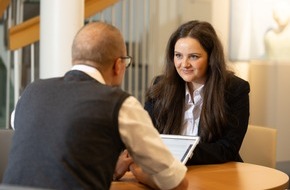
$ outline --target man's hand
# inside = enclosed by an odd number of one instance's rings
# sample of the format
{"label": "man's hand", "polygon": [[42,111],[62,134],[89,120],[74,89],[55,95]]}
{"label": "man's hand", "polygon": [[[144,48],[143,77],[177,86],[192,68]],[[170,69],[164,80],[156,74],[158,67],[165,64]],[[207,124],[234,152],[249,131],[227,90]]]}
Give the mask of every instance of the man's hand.
{"label": "man's hand", "polygon": [[[142,169],[137,165],[134,163],[129,166],[131,171],[135,177],[139,182],[144,184],[154,189],[158,190],[161,188],[158,188],[158,187],[150,177],[148,174],[144,173]],[[188,188],[188,181],[186,177],[174,188],[170,190],[187,190]]]}
{"label": "man's hand", "polygon": [[129,172],[129,167],[133,162],[132,158],[130,156],[127,150],[124,150],[120,155],[116,165],[115,171],[113,176],[113,180],[117,180],[121,178],[128,170]]}
{"label": "man's hand", "polygon": [[133,174],[137,180],[138,181],[143,184],[148,186],[154,189],[159,189],[155,183],[153,181],[148,174],[144,173],[142,169],[137,165],[134,163],[130,165],[130,170]]}

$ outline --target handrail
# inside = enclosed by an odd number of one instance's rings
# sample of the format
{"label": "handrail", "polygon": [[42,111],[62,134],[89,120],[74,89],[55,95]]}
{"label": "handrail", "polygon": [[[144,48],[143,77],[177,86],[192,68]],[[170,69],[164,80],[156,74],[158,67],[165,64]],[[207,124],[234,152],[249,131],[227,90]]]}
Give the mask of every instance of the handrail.
{"label": "handrail", "polygon": [[85,18],[88,18],[98,13],[99,12],[100,12],[108,7],[109,7],[118,2],[120,0],[85,0]]}
{"label": "handrail", "polygon": [[19,48],[23,47],[35,42],[39,41],[40,37],[40,16],[36,16],[36,17],[30,19],[22,23],[12,27],[9,30],[9,49],[11,50],[15,50]]}
{"label": "handrail", "polygon": [[3,14],[5,10],[6,10],[9,5],[11,0],[0,0],[0,19],[2,19]]}
{"label": "handrail", "polygon": [[[40,37],[40,17],[38,16],[33,18],[32,18],[20,24],[13,26],[9,29],[9,50],[13,51],[14,50],[24,47],[28,45],[36,42],[39,41]],[[85,0],[85,18],[88,18],[109,7],[119,1],[120,0]],[[0,2],[2,1],[4,0],[0,0]]]}

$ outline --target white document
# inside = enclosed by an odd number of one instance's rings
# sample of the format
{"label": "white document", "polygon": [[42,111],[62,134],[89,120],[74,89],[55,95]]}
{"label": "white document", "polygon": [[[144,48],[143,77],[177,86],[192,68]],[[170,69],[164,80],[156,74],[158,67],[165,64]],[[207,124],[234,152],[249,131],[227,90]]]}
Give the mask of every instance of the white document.
{"label": "white document", "polygon": [[191,157],[196,146],[199,142],[200,137],[196,136],[189,136],[175,135],[161,134],[160,136],[165,144],[169,149],[174,156],[175,157],[183,163],[185,164],[190,157]]}

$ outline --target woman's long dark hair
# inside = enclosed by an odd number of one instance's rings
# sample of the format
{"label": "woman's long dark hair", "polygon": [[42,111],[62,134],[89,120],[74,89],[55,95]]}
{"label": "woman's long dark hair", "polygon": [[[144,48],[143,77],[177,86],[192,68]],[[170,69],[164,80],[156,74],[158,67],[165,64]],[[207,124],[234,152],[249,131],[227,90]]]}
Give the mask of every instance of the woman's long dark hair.
{"label": "woman's long dark hair", "polygon": [[229,71],[227,71],[226,66],[223,49],[222,45],[212,25],[207,22],[195,21],[189,21],[178,28],[171,36],[168,42],[166,50],[165,66],[163,74],[158,80],[158,82],[149,89],[146,94],[147,101],[155,101],[153,112],[156,121],[155,125],[160,133],[169,134],[180,134],[182,129],[182,124],[184,112],[185,96],[185,82],[178,74],[174,65],[174,48],[177,41],[181,38],[190,37],[198,40],[208,55],[208,61],[207,78],[204,87],[203,105],[200,120],[200,130],[199,134],[203,142],[209,142],[221,136],[224,127],[227,121],[226,114],[226,106],[224,98],[226,81]]}

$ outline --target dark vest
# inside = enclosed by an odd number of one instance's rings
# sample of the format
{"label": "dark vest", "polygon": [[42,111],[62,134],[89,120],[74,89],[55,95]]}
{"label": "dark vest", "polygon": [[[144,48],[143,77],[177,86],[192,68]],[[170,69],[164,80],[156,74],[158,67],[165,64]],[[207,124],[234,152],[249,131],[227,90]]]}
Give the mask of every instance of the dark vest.
{"label": "dark vest", "polygon": [[15,131],[12,148],[9,158],[9,164],[4,176],[3,183],[8,184],[58,189],[109,189],[117,160],[120,152],[124,147],[119,134],[118,125],[118,118],[119,110],[123,101],[130,95],[116,87],[110,87],[102,84],[80,71],[70,71],[63,77],[37,81],[28,86],[22,94],[15,111]]}

